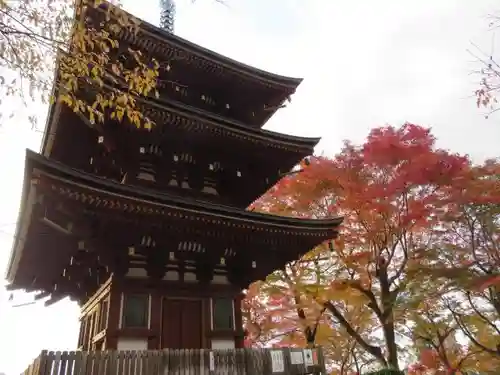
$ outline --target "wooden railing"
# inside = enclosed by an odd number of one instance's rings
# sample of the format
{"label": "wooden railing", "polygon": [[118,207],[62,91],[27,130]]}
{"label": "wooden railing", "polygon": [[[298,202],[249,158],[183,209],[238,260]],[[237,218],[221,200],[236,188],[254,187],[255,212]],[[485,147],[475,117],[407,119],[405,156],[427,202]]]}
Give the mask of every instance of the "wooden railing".
{"label": "wooden railing", "polygon": [[323,354],[320,348],[308,350],[281,348],[275,349],[195,350],[129,351],[101,351],[95,352],[73,351],[53,352],[43,351],[22,375],[175,375],[265,375],[280,374],[293,375],[316,374],[326,375]]}

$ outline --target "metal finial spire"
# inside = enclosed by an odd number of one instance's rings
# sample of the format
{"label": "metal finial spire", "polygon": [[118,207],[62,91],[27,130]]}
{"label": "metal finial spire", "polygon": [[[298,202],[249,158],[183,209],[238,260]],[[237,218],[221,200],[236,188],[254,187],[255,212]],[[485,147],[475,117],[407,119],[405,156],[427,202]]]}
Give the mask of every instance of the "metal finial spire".
{"label": "metal finial spire", "polygon": [[160,0],[161,11],[160,20],[160,26],[167,31],[172,33],[174,32],[175,10],[176,9],[175,5],[174,0]]}

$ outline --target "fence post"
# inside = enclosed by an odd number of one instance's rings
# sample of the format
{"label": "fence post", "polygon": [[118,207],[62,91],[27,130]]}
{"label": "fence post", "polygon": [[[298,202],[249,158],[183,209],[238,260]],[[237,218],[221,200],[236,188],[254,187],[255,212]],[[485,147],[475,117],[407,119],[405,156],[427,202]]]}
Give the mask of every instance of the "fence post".
{"label": "fence post", "polygon": [[35,375],[45,375],[47,372],[46,368],[47,366],[48,359],[47,350],[42,350],[40,354],[37,359],[38,364]]}

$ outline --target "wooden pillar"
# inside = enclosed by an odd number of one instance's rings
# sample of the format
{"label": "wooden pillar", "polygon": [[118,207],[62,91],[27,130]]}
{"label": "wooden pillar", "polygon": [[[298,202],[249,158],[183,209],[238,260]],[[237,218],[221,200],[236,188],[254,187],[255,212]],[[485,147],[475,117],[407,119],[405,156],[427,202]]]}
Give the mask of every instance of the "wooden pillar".
{"label": "wooden pillar", "polygon": [[212,327],[211,329],[212,319],[211,302],[210,297],[206,296],[202,301],[202,315],[203,337],[202,335],[203,341],[203,348],[211,349],[211,339]]}
{"label": "wooden pillar", "polygon": [[235,311],[234,310],[235,318],[235,328],[234,326],[235,334],[235,348],[244,348],[244,335],[242,315],[242,308],[241,310],[242,301],[245,297],[244,293],[239,293],[235,299],[234,307]]}
{"label": "wooden pillar", "polygon": [[161,339],[162,310],[162,296],[157,287],[151,290],[150,296],[151,300],[150,319],[150,329],[152,333],[148,340],[148,349],[153,350],[157,350],[161,349],[160,345]]}

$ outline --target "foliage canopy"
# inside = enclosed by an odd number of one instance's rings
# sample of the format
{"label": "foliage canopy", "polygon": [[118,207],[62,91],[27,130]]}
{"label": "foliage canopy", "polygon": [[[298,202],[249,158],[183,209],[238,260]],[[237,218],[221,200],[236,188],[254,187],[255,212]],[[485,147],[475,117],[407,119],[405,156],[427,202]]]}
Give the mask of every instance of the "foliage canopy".
{"label": "foliage canopy", "polygon": [[362,373],[377,367],[402,371],[402,363],[414,362],[413,372],[433,369],[435,373],[456,374],[466,370],[489,369],[485,363],[498,361],[498,317],[494,307],[497,303],[498,235],[499,164],[494,160],[475,167],[466,157],[436,148],[430,129],[408,123],[398,128],[388,126],[372,130],[362,145],[347,143],[334,158],[314,157],[298,173],[287,176],[274,188],[254,204],[254,209],[292,216],[321,218],[339,216],[345,217],[339,239],[322,245],[249,291],[246,310],[270,319],[252,323],[249,337],[269,343],[302,346],[313,343],[325,346],[334,374]]}
{"label": "foliage canopy", "polygon": [[[141,51],[123,43],[120,37],[123,33],[139,33],[140,20],[116,6],[101,0],[32,0],[18,1],[0,0],[0,67],[3,75],[0,79],[4,102],[6,96],[18,96],[24,101],[59,101],[65,103],[75,112],[82,115],[92,123],[101,122],[108,116],[119,121],[126,120],[138,127],[151,127],[152,121],[145,117],[138,107],[137,98],[157,94],[156,86],[159,64],[153,57],[144,55]],[[57,66],[55,81],[52,73]]]}

